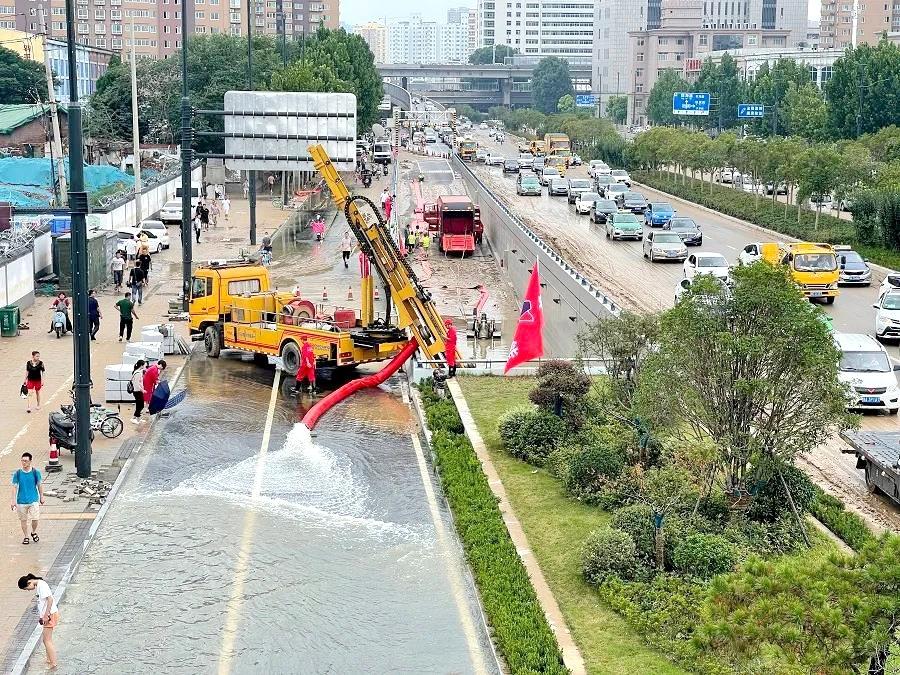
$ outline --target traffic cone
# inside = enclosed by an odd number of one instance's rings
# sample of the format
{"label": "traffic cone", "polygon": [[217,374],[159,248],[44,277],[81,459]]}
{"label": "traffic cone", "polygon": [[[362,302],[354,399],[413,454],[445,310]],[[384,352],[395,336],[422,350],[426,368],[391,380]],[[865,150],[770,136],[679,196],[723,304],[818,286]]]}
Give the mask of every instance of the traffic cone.
{"label": "traffic cone", "polygon": [[327,302],[328,300],[328,295],[327,288],[323,286],[322,301],[323,302]]}
{"label": "traffic cone", "polygon": [[61,472],[62,468],[59,457],[59,449],[58,445],[52,444],[49,450],[49,460],[45,467],[46,473]]}
{"label": "traffic cone", "polygon": [[347,298],[348,302],[353,300],[353,293],[352,286],[348,286],[348,291]]}

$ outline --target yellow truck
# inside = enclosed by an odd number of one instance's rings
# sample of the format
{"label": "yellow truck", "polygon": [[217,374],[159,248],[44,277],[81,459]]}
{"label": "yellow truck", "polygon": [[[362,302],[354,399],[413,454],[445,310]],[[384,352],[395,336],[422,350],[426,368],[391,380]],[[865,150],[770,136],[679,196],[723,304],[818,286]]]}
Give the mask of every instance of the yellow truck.
{"label": "yellow truck", "polygon": [[465,161],[473,161],[477,150],[477,142],[470,136],[461,137],[457,142],[457,151],[461,159]]}
{"label": "yellow truck", "polygon": [[779,244],[781,263],[789,267],[792,277],[808,298],[822,300],[827,304],[832,304],[839,294],[838,285],[840,271],[834,248],[830,244],[805,242]]}
{"label": "yellow truck", "polygon": [[571,143],[569,138],[566,134],[560,133],[546,133],[544,139],[544,146],[547,157],[557,157],[564,158],[567,166],[571,155]]}
{"label": "yellow truck", "polygon": [[545,156],[546,152],[546,148],[544,142],[539,140],[535,140],[530,142],[530,151],[534,156],[539,157]]}

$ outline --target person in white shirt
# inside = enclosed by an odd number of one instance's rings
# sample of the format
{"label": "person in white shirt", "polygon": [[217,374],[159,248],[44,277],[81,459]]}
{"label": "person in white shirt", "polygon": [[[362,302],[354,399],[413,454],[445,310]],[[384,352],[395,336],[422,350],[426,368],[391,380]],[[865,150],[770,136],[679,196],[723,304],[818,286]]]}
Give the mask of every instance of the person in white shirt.
{"label": "person in white shirt", "polygon": [[117,252],[110,265],[113,276],[115,290],[118,292],[121,288],[123,280],[123,274],[125,266],[125,259]]}
{"label": "person in white shirt", "polygon": [[227,221],[229,218],[230,207],[231,205],[230,200],[226,195],[222,201],[222,211],[225,218]]}
{"label": "person in white shirt", "polygon": [[381,195],[381,206],[383,211],[384,211],[387,200],[390,198],[390,194],[387,188],[385,187]]}
{"label": "person in white shirt", "polygon": [[125,240],[125,250],[129,261],[134,261],[136,257],[137,253],[137,242],[134,238]]}
{"label": "person in white shirt", "polygon": [[46,653],[48,665],[51,669],[57,668],[57,653],[52,640],[53,632],[59,621],[59,611],[57,603],[47,582],[41,577],[29,573],[19,578],[18,583],[19,590],[34,591],[36,599],[36,608],[39,624],[43,627],[42,638]]}

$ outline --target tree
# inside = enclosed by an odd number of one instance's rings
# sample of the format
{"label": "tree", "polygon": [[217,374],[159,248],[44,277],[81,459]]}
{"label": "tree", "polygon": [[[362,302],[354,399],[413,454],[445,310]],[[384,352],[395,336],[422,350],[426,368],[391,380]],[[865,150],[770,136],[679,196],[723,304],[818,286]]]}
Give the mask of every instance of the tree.
{"label": "tree", "polygon": [[607,103],[606,116],[616,124],[624,124],[627,118],[628,98],[624,96],[611,96]]}
{"label": "tree", "polygon": [[716,65],[709,58],[703,65],[693,88],[694,92],[707,92],[716,98],[716,113],[702,118],[708,128],[718,128],[727,129],[741,124],[737,117],[737,108],[739,103],[744,102],[746,95],[746,88],[739,74],[735,60],[726,52],[720,62]]}
{"label": "tree", "polygon": [[532,74],[532,106],[542,112],[549,114],[557,111],[557,105],[561,97],[567,94],[574,94],[571,78],[567,62],[557,57],[545,57],[538,64]]}
{"label": "tree", "polygon": [[679,124],[683,121],[672,113],[673,101],[673,96],[675,92],[690,90],[690,86],[681,76],[678,71],[667,69],[662,72],[653,87],[648,98],[647,109],[648,120],[653,124],[662,125]]}
{"label": "tree", "polygon": [[751,132],[757,135],[772,135],[773,128],[771,114],[779,116],[774,129],[775,135],[787,135],[782,111],[785,98],[791,85],[799,88],[811,82],[808,68],[794,59],[783,58],[777,61],[774,66],[770,69],[767,62],[759,68],[755,77],[748,87],[748,97],[751,102],[767,106],[768,116],[760,120],[753,121],[750,125]]}
{"label": "tree", "polygon": [[339,79],[331,69],[327,66],[314,67],[305,63],[296,61],[287,67],[273,74],[271,87],[273,91],[344,92],[353,92],[353,83]]}
{"label": "tree", "polygon": [[883,39],[875,46],[864,44],[846,51],[844,56],[836,61],[833,67],[833,74],[826,86],[826,96],[828,103],[828,130],[832,137],[843,138],[857,138],[857,128],[862,134],[875,132],[884,127],[900,124],[900,47]]}
{"label": "tree", "polygon": [[39,101],[46,101],[48,97],[46,78],[44,68],[41,64],[31,60],[22,58],[19,54],[4,47],[0,47],[0,104],[33,104]]}
{"label": "tree", "polygon": [[127,143],[132,136],[131,84],[130,67],[117,56],[112,56],[105,74],[98,79],[95,92],[90,98],[85,117],[85,132],[88,137],[106,143]]}
{"label": "tree", "polygon": [[[827,145],[816,145],[809,148],[797,159],[798,177],[797,203],[801,204],[809,198],[816,198],[816,210],[815,227],[818,227],[823,202],[821,198],[826,195],[830,195],[840,183],[843,163],[841,156],[833,146]],[[798,219],[800,210],[798,208]]]}
{"label": "tree", "polygon": [[816,84],[809,83],[799,86],[791,82],[785,95],[780,115],[781,119],[788,134],[801,137],[812,141],[824,139],[828,114],[826,104]]}
{"label": "tree", "polygon": [[479,65],[495,63],[505,63],[505,58],[518,53],[519,49],[514,49],[507,45],[503,44],[497,44],[496,47],[492,46],[482,47],[474,51],[469,57],[469,63]]}
{"label": "tree", "polygon": [[662,316],[657,351],[647,359],[638,385],[637,408],[653,428],[683,443],[697,443],[714,438],[717,474],[724,481],[723,490],[735,503],[751,498],[756,473],[761,467],[791,463],[796,455],[816,448],[836,430],[854,425],[854,418],[846,412],[846,389],[838,378],[839,353],[828,329],[819,317],[819,310],[807,301],[784,267],[761,263],[734,269],[732,289],[708,277],[700,277],[677,305]]}
{"label": "tree", "polygon": [[575,99],[571,94],[565,94],[558,100],[557,109],[560,113],[569,114],[573,114],[576,112]]}

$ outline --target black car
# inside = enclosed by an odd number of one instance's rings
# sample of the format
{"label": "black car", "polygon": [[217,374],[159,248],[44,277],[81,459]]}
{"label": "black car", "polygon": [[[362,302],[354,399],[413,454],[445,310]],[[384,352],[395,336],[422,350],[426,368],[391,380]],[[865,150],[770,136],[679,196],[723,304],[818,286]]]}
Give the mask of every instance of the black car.
{"label": "black car", "polygon": [[611,216],[617,212],[617,207],[614,201],[609,199],[599,199],[595,201],[590,213],[590,217],[594,223],[606,223]]}
{"label": "black car", "polygon": [[835,247],[835,250],[838,255],[840,270],[839,284],[846,285],[850,284],[867,286],[871,284],[872,273],[867,261],[859,253],[844,247]]}
{"label": "black car", "polygon": [[503,164],[503,173],[518,173],[520,169],[519,161],[515,159],[506,159]]}
{"label": "black car", "polygon": [[683,243],[687,246],[696,245],[702,245],[703,235],[699,227],[692,218],[680,216],[673,216],[668,223],[663,225],[663,229],[677,233],[682,239]]}

